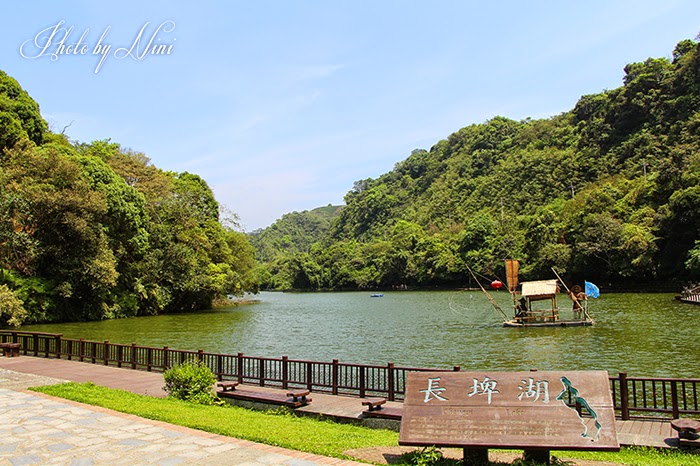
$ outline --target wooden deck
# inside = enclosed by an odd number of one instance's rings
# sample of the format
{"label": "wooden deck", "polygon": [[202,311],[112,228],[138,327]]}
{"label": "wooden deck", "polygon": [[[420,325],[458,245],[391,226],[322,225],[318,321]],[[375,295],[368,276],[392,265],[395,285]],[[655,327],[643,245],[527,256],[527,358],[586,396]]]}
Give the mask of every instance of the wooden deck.
{"label": "wooden deck", "polygon": [[[79,382],[90,381],[100,385],[152,396],[166,396],[162,389],[164,384],[162,374],[154,372],[147,372],[57,359],[22,356],[13,358],[0,357],[0,368],[26,373]],[[616,427],[619,443],[624,446],[638,445],[659,448],[676,447],[678,440],[677,435],[671,428],[669,420],[616,420]],[[367,408],[361,405],[362,398],[343,396],[337,396],[316,392],[312,392],[313,401],[307,405],[294,410],[301,414],[334,418],[339,421],[354,422],[364,418],[363,411]],[[268,391],[286,394],[288,390],[250,385],[241,385],[235,390]],[[399,402],[387,402],[384,406],[402,410],[403,404]]]}
{"label": "wooden deck", "polygon": [[676,432],[672,430],[669,420],[629,420],[625,421],[617,419],[616,422],[616,429],[619,443],[623,446],[647,446],[657,448],[663,448],[676,447],[678,444],[678,437]]}

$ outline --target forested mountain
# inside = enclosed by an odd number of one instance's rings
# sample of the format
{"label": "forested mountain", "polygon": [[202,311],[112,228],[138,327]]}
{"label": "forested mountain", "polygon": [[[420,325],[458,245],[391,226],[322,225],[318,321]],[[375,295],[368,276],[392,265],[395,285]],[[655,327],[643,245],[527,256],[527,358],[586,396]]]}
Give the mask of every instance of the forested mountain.
{"label": "forested mountain", "polygon": [[343,207],[330,205],[317,208],[310,211],[294,212],[285,214],[268,228],[257,230],[250,234],[251,242],[257,251],[256,258],[264,262],[270,262],[282,256],[297,253],[308,253],[312,245],[322,239],[326,234],[333,220]]}
{"label": "forested mountain", "polygon": [[254,250],[244,233],[222,225],[219,219],[219,206],[206,182],[195,174],[166,172],[153,166],[143,154],[128,151],[109,141],[98,141],[88,144],[71,143],[62,135],[49,132],[36,104],[15,80],[0,71],[0,325],[53,321],[89,320],[209,308],[215,296],[256,291]]}
{"label": "forested mountain", "polygon": [[423,287],[464,285],[467,280],[467,264],[485,273],[502,275],[503,258],[520,258],[524,278],[550,276],[552,266],[572,277],[583,277],[616,286],[654,282],[682,282],[700,278],[700,55],[698,43],[687,39],[678,44],[671,58],[651,59],[626,66],[623,87],[582,97],[572,110],[549,119],[516,121],[501,117],[460,129],[428,150],[416,150],[380,178],[357,181],[345,198],[346,204],[323,239],[310,246],[277,248],[278,255],[266,251],[267,286],[279,288],[383,288],[401,285]]}

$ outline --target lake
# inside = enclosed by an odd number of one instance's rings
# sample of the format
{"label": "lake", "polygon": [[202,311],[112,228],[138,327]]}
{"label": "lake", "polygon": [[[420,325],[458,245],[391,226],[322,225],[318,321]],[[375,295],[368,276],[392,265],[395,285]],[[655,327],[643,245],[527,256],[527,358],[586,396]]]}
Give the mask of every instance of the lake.
{"label": "lake", "polygon": [[[696,358],[700,351],[700,307],[675,302],[672,294],[602,294],[600,298],[590,300],[590,313],[596,323],[593,327],[543,328],[503,328],[499,316],[481,291],[386,291],[382,298],[371,298],[369,292],[299,293],[260,293],[257,303],[202,312],[93,322],[23,326],[23,330],[62,333],[64,337],[175,348],[270,357],[288,356],[295,359],[375,364],[391,362],[401,366],[442,368],[460,365],[463,370],[565,370],[602,369],[614,374],[623,371],[633,376],[700,377]],[[502,291],[491,293],[507,314],[511,315],[510,294]],[[565,294],[558,298],[561,318],[569,318],[571,303]]]}

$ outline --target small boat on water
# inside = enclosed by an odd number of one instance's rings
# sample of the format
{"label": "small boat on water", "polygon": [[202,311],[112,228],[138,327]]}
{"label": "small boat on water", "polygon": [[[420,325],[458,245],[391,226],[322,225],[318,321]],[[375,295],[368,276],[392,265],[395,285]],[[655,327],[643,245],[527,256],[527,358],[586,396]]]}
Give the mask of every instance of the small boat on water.
{"label": "small boat on water", "polygon": [[594,323],[588,314],[588,300],[581,296],[580,286],[568,292],[573,303],[571,319],[561,318],[556,296],[559,291],[558,279],[526,282],[521,282],[521,292],[512,291],[514,306],[514,318],[503,322],[504,327],[541,327],[564,326],[590,326]]}
{"label": "small boat on water", "polygon": [[370,297],[373,298],[379,298],[385,296],[381,293],[374,293],[376,294],[371,294]]}
{"label": "small boat on water", "polygon": [[696,284],[696,285],[684,288],[680,295],[675,298],[681,302],[691,304],[700,305],[700,284]]}
{"label": "small boat on water", "polygon": [[[598,293],[597,287],[586,281],[586,293],[576,284],[570,291],[553,268],[553,270],[558,279],[532,281],[519,283],[518,278],[518,272],[519,264],[517,260],[506,260],[506,275],[508,290],[512,296],[513,308],[513,318],[508,317],[482,286],[481,288],[502,317],[504,327],[571,327],[590,326],[595,323],[588,313],[588,290],[591,296],[597,297]],[[572,302],[571,318],[562,318],[557,301],[557,295],[560,291],[559,285],[560,281]],[[502,284],[499,280],[492,282]]]}

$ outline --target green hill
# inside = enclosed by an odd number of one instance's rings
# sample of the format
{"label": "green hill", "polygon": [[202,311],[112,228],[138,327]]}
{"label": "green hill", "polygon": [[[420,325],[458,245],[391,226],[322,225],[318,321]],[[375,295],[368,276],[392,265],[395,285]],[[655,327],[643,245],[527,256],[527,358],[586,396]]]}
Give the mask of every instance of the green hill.
{"label": "green hill", "polygon": [[[700,278],[700,51],[697,43],[686,39],[678,44],[671,59],[661,58],[627,65],[622,87],[581,98],[572,110],[548,119],[516,121],[501,117],[460,129],[428,150],[417,149],[386,175],[356,182],[345,198],[346,204],[322,239],[309,247],[310,234],[286,231],[288,246],[274,248],[279,254],[261,253],[269,273],[266,279],[268,286],[279,288],[384,288],[400,285],[423,287],[464,285],[466,279],[466,263],[485,273],[502,274],[503,258],[520,258],[524,277],[550,276],[552,265],[569,276],[618,285],[683,281]],[[298,246],[293,244],[296,237],[304,239]]]}
{"label": "green hill", "polygon": [[268,228],[257,230],[250,234],[251,242],[255,247],[257,252],[257,259],[264,262],[270,262],[281,256],[298,253],[308,253],[312,245],[325,237],[334,218],[336,218],[343,207],[330,205],[316,208],[310,211],[294,212],[285,214]]}

